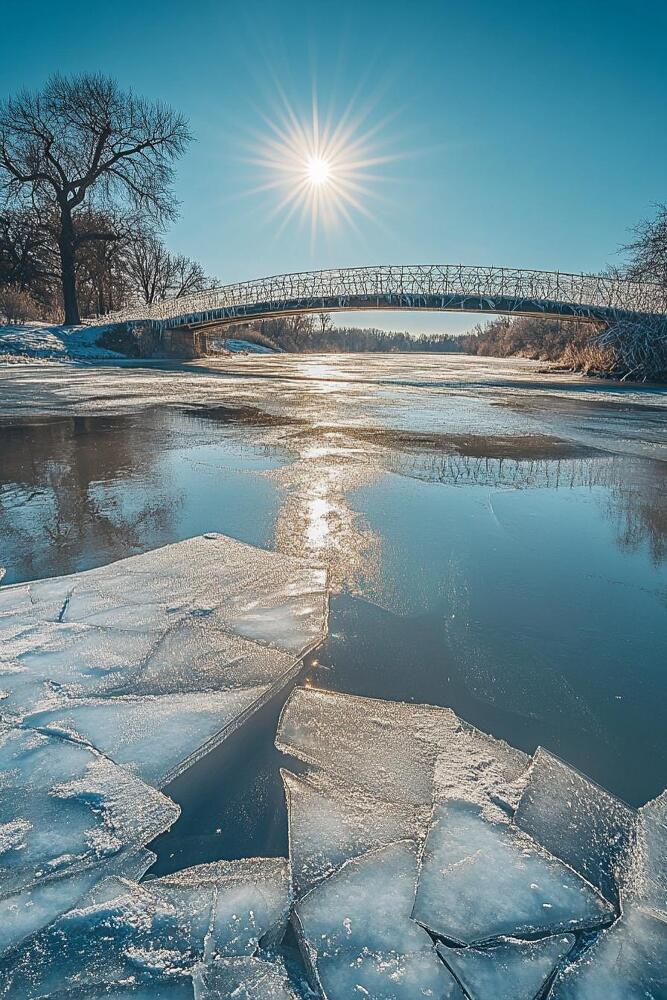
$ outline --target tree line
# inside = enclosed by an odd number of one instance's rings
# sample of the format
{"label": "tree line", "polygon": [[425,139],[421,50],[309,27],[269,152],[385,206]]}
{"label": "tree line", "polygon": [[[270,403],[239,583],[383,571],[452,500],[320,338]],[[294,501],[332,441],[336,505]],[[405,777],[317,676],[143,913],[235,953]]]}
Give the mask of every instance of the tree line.
{"label": "tree line", "polygon": [[470,354],[501,357],[521,356],[535,360],[559,361],[568,347],[573,344],[586,345],[600,328],[599,324],[572,319],[556,319],[540,317],[520,317],[498,316],[482,324],[478,324],[468,333],[459,338],[460,350]]}
{"label": "tree line", "polygon": [[[582,320],[529,317],[496,316],[483,323],[476,324],[471,331],[460,335],[447,334],[420,336],[401,331],[386,331],[381,329],[336,326],[330,314],[303,315],[276,318],[248,324],[237,324],[226,328],[224,337],[254,342],[274,350],[298,353],[390,353],[394,352],[457,353],[505,358],[516,357],[555,362],[565,368],[590,374],[623,376],[625,371],[614,351],[598,344],[596,336],[602,329],[600,324]],[[656,350],[655,368],[649,375],[663,380],[662,354]]]}
{"label": "tree line", "polygon": [[103,314],[136,302],[150,303],[215,285],[196,261],[168,251],[163,240],[164,227],[177,216],[177,205],[173,190],[174,164],[192,140],[186,120],[161,102],[151,102],[121,89],[113,79],[99,74],[82,74],[69,79],[55,74],[37,94],[24,91],[0,104],[0,312],[13,319],[41,318],[77,324],[82,316]]}
{"label": "tree line", "polygon": [[337,326],[331,314],[322,313],[282,317],[246,324],[237,324],[226,328],[225,337],[250,341],[275,350],[299,353],[400,352],[449,353],[455,352],[500,357],[521,356],[538,360],[560,361],[568,348],[575,344],[583,350],[599,327],[587,322],[572,320],[555,320],[544,318],[499,316],[477,325],[469,332],[462,334],[415,335],[405,331],[387,331],[377,328]]}
{"label": "tree line", "polygon": [[416,336],[404,331],[387,331],[377,328],[345,327],[336,325],[331,314],[322,313],[280,317],[261,321],[246,325],[240,324],[228,327],[225,331],[225,337],[249,340],[275,350],[302,353],[393,352],[444,352],[460,350],[457,338],[450,335]]}

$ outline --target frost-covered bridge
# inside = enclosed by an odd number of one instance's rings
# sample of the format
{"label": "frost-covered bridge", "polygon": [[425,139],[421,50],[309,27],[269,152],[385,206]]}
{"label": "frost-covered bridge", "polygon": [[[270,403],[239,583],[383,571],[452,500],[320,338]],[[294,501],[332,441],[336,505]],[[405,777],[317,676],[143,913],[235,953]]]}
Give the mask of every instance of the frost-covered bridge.
{"label": "frost-covered bridge", "polygon": [[347,268],[294,273],[243,282],[167,300],[107,317],[157,336],[165,353],[192,356],[206,353],[206,335],[231,324],[287,315],[355,310],[438,310],[580,319],[599,322],[607,326],[622,322],[654,328],[664,323],[667,310],[665,290],[659,285],[622,280],[608,276],[476,266],[450,265],[409,265]]}

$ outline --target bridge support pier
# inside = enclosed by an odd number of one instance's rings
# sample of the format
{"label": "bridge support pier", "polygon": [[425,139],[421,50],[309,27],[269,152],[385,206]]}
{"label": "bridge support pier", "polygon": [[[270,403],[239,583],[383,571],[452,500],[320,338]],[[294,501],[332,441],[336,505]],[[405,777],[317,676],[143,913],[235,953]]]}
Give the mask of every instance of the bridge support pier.
{"label": "bridge support pier", "polygon": [[204,331],[194,329],[186,325],[163,329],[162,334],[162,352],[168,357],[186,359],[190,360],[206,356],[207,351],[207,337]]}

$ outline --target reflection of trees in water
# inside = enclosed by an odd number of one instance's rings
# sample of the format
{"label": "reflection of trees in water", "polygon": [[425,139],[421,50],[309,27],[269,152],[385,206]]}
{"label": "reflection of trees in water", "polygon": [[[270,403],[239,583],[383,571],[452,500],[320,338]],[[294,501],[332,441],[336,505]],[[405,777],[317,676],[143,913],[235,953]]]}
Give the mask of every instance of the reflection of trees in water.
{"label": "reflection of trees in water", "polygon": [[619,545],[625,549],[637,549],[646,543],[655,564],[667,559],[667,464],[626,455],[610,456],[587,456],[553,459],[492,458],[449,453],[389,452],[385,464],[394,472],[427,481],[456,486],[476,486],[517,489],[546,488],[552,489],[603,488],[609,492],[604,506],[606,516],[614,523]]}
{"label": "reflection of trees in water", "polygon": [[[347,429],[283,423],[272,418],[259,421],[254,410],[241,414],[221,408],[208,411],[155,411],[121,416],[61,418],[40,424],[4,428],[0,462],[0,564],[9,570],[4,582],[66,572],[106,562],[173,540],[176,534],[174,515],[184,498],[175,482],[160,482],[167,466],[159,462],[166,450],[221,442],[216,424],[229,424],[235,448],[260,461],[288,453],[295,460],[264,474],[279,482],[286,493],[274,528],[277,549],[329,565],[334,590],[360,592],[378,575],[383,540],[350,505],[350,492],[374,481],[382,470],[450,486],[519,489],[599,489],[605,515],[614,525],[620,547],[634,549],[647,545],[656,564],[667,558],[667,465],[626,455],[587,454],[574,457],[482,457],[382,440],[361,438]],[[196,467],[223,470],[220,457],[203,451],[190,459]],[[484,438],[474,440],[475,449],[483,450]]]}
{"label": "reflection of trees in water", "polygon": [[[494,458],[456,454],[429,454],[412,453],[392,456],[391,463],[393,471],[431,482],[462,486],[475,485],[496,488],[562,488],[606,486],[616,477],[617,482],[622,475],[620,467],[624,461],[614,456],[597,458],[586,457],[562,459],[534,459]],[[618,465],[618,471],[611,472]],[[627,474],[627,461],[624,466]]]}
{"label": "reflection of trees in water", "polygon": [[153,435],[144,433],[140,416],[100,418],[75,417],[41,424],[3,428],[3,447],[0,462],[0,478],[5,485],[0,490],[0,562],[9,572],[4,582],[63,573],[117,559],[170,539],[170,513],[175,501],[165,496],[151,479],[157,452]]}
{"label": "reflection of trees in water", "polygon": [[614,522],[620,546],[633,551],[647,545],[654,563],[659,564],[667,559],[667,469],[663,463],[645,462],[633,483],[631,476],[613,490],[609,501],[607,515]]}

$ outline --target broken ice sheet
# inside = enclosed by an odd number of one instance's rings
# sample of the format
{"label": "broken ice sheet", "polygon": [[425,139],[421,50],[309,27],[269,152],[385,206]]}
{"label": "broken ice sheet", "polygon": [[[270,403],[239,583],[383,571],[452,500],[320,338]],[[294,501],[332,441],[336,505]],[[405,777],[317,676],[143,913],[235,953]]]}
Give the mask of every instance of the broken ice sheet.
{"label": "broken ice sheet", "polygon": [[3,588],[0,615],[7,694],[5,709],[25,714],[51,706],[56,692],[74,698],[111,693],[119,694],[219,690],[242,683],[255,684],[272,681],[308,648],[323,637],[326,619],[326,572],[294,558],[265,551],[221,535],[206,535],[81,573]]}
{"label": "broken ice sheet", "polygon": [[572,948],[575,942],[575,935],[562,935],[555,937],[549,937],[536,941],[524,941],[507,938],[500,938],[486,948],[450,948],[441,943],[437,945],[437,951],[463,987],[469,1000],[534,1000],[555,971],[558,964]]}
{"label": "broken ice sheet", "polygon": [[11,952],[0,965],[0,993],[21,1000],[49,995],[58,991],[118,982],[140,982],[173,978],[185,974],[203,954],[205,936],[210,923],[213,895],[211,887],[181,894],[157,893],[135,883],[112,879],[93,890],[92,899],[69,911],[18,950]]}
{"label": "broken ice sheet", "polygon": [[320,883],[294,906],[294,924],[303,953],[314,979],[328,1000],[341,1000],[357,994],[372,996],[376,1000],[406,1000],[422,995],[459,999],[461,995],[458,984],[437,957],[431,937],[409,917],[414,898],[418,866],[416,846],[408,841],[402,841],[368,853],[345,863],[332,875]]}
{"label": "broken ice sheet", "polygon": [[179,817],[179,807],[169,799],[105,757],[85,746],[43,733],[0,725],[0,895],[15,893],[45,879],[80,871],[116,854],[128,846],[140,847],[168,828]]}
{"label": "broken ice sheet", "polygon": [[259,947],[273,947],[282,940],[287,924],[291,901],[291,890],[289,864],[285,858],[252,858],[233,861],[222,861],[199,865],[143,884],[151,891],[164,891],[171,886],[177,891],[185,891],[188,887],[213,886],[214,897],[210,928],[206,937],[205,954],[207,961],[213,957],[254,955]]}
{"label": "broken ice sheet", "polygon": [[249,861],[211,863],[139,884],[115,876],[95,885],[76,906],[0,963],[0,994],[27,1000],[63,990],[115,983],[165,983],[189,975],[197,963],[222,955],[251,956],[264,940],[279,941],[285,929],[289,907],[288,868],[285,859],[253,859]]}
{"label": "broken ice sheet", "polygon": [[348,859],[398,839],[425,837],[430,818],[432,798],[467,797],[493,812],[511,809],[510,800],[516,795],[512,786],[530,763],[527,755],[469,725],[447,708],[382,701],[326,691],[295,689],[282,711],[276,742],[278,748],[309,764],[308,774],[296,776],[284,771],[290,835],[290,856],[297,899]]}
{"label": "broken ice sheet", "polygon": [[21,891],[0,897],[0,955],[18,944],[30,935],[45,927],[66,911],[74,907],[82,897],[98,883],[114,873],[138,880],[154,862],[155,855],[141,848],[137,851],[128,850],[75,874],[48,879]]}
{"label": "broken ice sheet", "polygon": [[562,761],[542,748],[537,749],[514,818],[516,825],[529,834],[554,855],[559,858],[597,887],[607,899],[618,905],[619,885],[623,880],[633,845],[637,813],[627,805]]}
{"label": "broken ice sheet", "polygon": [[280,958],[269,960],[256,957],[218,959],[199,967],[195,974],[197,1000],[222,1000],[227,997],[236,1000],[299,1000],[303,996],[290,981],[284,964]]}
{"label": "broken ice sheet", "polygon": [[485,816],[481,806],[469,802],[454,800],[434,806],[432,823],[425,844],[420,878],[413,914],[414,919],[438,936],[461,945],[483,942],[498,936],[518,937],[549,934],[604,925],[613,918],[613,907],[590,885],[511,824]]}
{"label": "broken ice sheet", "polygon": [[421,823],[425,823],[426,817],[417,807],[388,802],[359,791],[341,787],[320,774],[298,775],[283,769],[282,773],[287,803],[289,830],[290,856],[295,896],[299,899],[318,882],[330,875],[348,859],[401,839],[416,838]]}
{"label": "broken ice sheet", "polygon": [[623,901],[623,911],[619,920],[600,934],[596,941],[571,965],[559,974],[549,994],[549,1000],[664,1000],[667,995],[667,923],[649,910]]}
{"label": "broken ice sheet", "polygon": [[271,689],[265,686],[213,692],[189,692],[159,696],[127,697],[71,700],[62,708],[29,716],[25,724],[46,731],[66,734],[98,748],[115,761],[130,768],[151,784],[162,787],[200,756],[207,752],[269,696]]}
{"label": "broken ice sheet", "polygon": [[648,802],[638,810],[636,852],[624,887],[626,896],[636,898],[643,904],[653,909],[667,919],[667,789],[660,796]]}
{"label": "broken ice sheet", "polygon": [[298,559],[260,550],[217,534],[191,539],[83,573],[2,589],[0,632],[4,637],[0,676],[4,714],[32,726],[43,725],[80,737],[127,764],[137,763],[139,772],[155,783],[171,776],[219,732],[239,720],[297,674],[301,656],[325,636],[327,603],[325,571]]}
{"label": "broken ice sheet", "polygon": [[490,762],[493,757],[496,777],[504,783],[515,779],[528,765],[527,756],[462,721],[448,708],[385,701],[326,691],[296,689],[290,696],[281,715],[276,741],[279,749],[307,763],[338,784],[363,791],[384,801],[415,806],[431,805],[435,763],[439,760],[441,794],[446,798],[458,791],[459,796],[473,793],[475,786],[473,770],[486,775],[486,782],[478,781],[486,796],[492,789]]}

